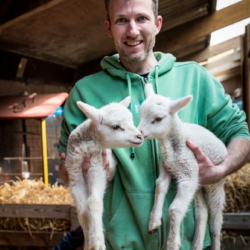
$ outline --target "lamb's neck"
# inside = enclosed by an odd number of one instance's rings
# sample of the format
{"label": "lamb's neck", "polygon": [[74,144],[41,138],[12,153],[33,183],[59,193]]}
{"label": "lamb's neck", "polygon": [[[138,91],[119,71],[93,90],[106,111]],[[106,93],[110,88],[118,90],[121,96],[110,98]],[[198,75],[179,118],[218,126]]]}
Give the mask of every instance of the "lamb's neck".
{"label": "lamb's neck", "polygon": [[185,140],[185,130],[184,125],[177,115],[172,119],[170,128],[168,128],[168,132],[164,135],[164,137],[159,140],[161,147],[162,154],[164,152],[168,154],[172,154],[178,151],[182,145]]}
{"label": "lamb's neck", "polygon": [[78,144],[82,143],[86,145],[85,150],[89,152],[99,151],[103,149],[101,144],[100,141],[100,137],[96,127],[91,121],[92,120],[87,120],[82,124],[77,127],[74,132],[74,134],[72,137],[76,143],[73,143],[76,145],[78,141]]}

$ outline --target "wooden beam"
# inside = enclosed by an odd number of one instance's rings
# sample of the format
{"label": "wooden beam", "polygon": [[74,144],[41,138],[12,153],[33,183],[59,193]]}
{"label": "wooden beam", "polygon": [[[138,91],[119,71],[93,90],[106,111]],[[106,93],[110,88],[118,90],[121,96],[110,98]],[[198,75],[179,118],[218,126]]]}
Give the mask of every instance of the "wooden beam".
{"label": "wooden beam", "polygon": [[224,213],[223,218],[223,229],[240,230],[249,230],[250,228],[250,213]]}
{"label": "wooden beam", "polygon": [[28,18],[37,14],[50,8],[54,7],[54,6],[63,2],[67,0],[53,0],[49,2],[34,9],[20,16],[1,25],[0,26],[0,31],[17,23],[24,20],[28,19]]}
{"label": "wooden beam", "polygon": [[51,205],[45,204],[5,204],[0,206],[0,217],[19,217],[40,218],[51,218],[66,219],[70,220],[71,211],[71,207],[70,205],[54,204],[49,204]]}
{"label": "wooden beam", "polygon": [[233,68],[240,67],[241,64],[240,59],[241,61],[241,56],[240,51],[232,51],[234,50],[230,51],[229,50],[230,54],[224,54],[224,55],[213,58],[212,58],[213,60],[207,62],[207,64],[202,65],[214,75],[218,75],[222,72],[224,72]]}
{"label": "wooden beam", "polygon": [[207,47],[207,48],[201,51],[184,57],[178,58],[179,59],[182,61],[194,61],[199,63],[207,60],[212,57],[230,50],[232,49],[236,49],[240,47],[241,47],[241,41],[242,37],[240,36],[239,36],[226,41],[216,45]]}
{"label": "wooden beam", "polygon": [[13,246],[32,247],[30,246],[41,247],[54,247],[64,236],[64,232],[53,232],[55,233],[49,232],[40,232],[38,231],[32,232],[32,236],[30,232],[0,230],[0,245],[3,246],[9,246],[9,247]]}
{"label": "wooden beam", "polygon": [[[210,40],[210,35],[201,38],[196,41],[192,44],[188,45],[184,47],[183,47],[174,53],[174,55],[177,59],[178,61],[191,61],[189,60],[195,61],[192,59],[188,59],[190,58],[189,55],[191,55],[202,52],[203,51],[209,46]],[[188,58],[187,60],[185,59]],[[183,59],[184,57],[184,60]]]}
{"label": "wooden beam", "polygon": [[243,91],[243,108],[246,113],[248,126],[250,129],[250,24],[246,26],[246,28],[245,35],[243,40],[243,44],[242,67],[242,73]]}
{"label": "wooden beam", "polygon": [[221,10],[217,11],[210,15],[190,22],[168,31],[158,34],[155,50],[159,51],[168,52],[173,52],[186,46],[190,44],[204,36],[208,35],[212,32],[247,18],[250,17],[250,0],[244,0]]}
{"label": "wooden beam", "polygon": [[219,82],[223,82],[225,81],[241,75],[241,68],[239,65],[238,67],[232,68],[223,72],[222,72],[215,74],[214,75]]}
{"label": "wooden beam", "polygon": [[217,0],[209,0],[209,4],[210,2],[209,7],[210,5],[209,11],[212,13],[216,11]]}

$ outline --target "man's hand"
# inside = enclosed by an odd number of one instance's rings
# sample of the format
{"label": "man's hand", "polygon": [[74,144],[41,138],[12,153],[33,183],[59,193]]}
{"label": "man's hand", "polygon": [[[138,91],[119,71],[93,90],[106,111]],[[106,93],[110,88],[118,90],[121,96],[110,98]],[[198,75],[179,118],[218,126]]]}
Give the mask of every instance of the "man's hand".
{"label": "man's hand", "polygon": [[102,157],[104,169],[106,170],[106,179],[109,179],[110,175],[110,166],[107,153],[106,149],[105,148],[102,152]]}
{"label": "man's hand", "polygon": [[59,170],[58,168],[60,178],[67,184],[69,183],[69,178],[68,173],[65,166],[66,153],[61,153],[60,155],[61,161],[59,165]]}
{"label": "man's hand", "polygon": [[[66,153],[61,153],[60,158],[61,156],[61,162],[59,166],[59,175],[62,180],[67,184],[69,183],[69,178],[67,170],[65,166]],[[91,164],[91,154],[86,154],[84,158],[82,168],[82,172],[85,179]],[[103,150],[102,153],[102,159],[104,168],[106,171],[106,178],[108,179],[110,176],[110,171],[109,162],[106,150]]]}
{"label": "man's hand", "polygon": [[188,139],[186,143],[190,150],[192,150],[196,158],[198,164],[199,170],[199,180],[202,185],[210,184],[215,183],[221,180],[224,176],[224,167],[223,163],[220,164],[215,166],[199,147],[198,145],[189,140]]}

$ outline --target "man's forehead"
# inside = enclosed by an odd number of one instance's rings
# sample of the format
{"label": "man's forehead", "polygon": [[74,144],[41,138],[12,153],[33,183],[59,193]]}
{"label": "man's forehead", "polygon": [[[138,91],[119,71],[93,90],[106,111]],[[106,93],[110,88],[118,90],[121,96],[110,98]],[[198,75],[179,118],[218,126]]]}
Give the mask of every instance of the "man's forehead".
{"label": "man's forehead", "polygon": [[137,11],[138,8],[138,13],[136,14],[147,14],[145,13],[150,12],[153,10],[152,7],[152,0],[111,0],[109,6],[111,11],[115,12],[116,15],[125,15],[125,13],[122,13],[122,11],[129,10]]}

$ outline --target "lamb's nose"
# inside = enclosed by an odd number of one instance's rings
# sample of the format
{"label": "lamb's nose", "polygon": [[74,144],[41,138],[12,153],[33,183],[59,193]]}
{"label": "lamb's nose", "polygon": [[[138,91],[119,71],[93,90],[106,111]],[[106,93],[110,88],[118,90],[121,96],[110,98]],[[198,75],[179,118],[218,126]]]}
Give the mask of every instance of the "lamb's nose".
{"label": "lamb's nose", "polygon": [[141,135],[137,135],[137,138],[141,140],[143,140],[143,136]]}

